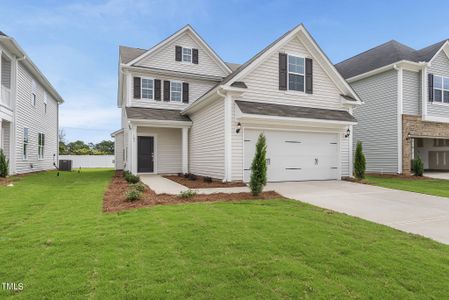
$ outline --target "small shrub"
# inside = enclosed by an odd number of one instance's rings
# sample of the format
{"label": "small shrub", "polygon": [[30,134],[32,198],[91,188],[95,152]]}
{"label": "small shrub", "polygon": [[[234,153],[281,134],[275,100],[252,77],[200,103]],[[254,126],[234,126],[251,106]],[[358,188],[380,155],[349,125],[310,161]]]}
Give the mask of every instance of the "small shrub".
{"label": "small shrub", "polygon": [[131,189],[127,191],[125,195],[127,201],[135,201],[140,199],[142,194],[141,192],[135,189]]}
{"label": "small shrub", "polygon": [[189,174],[189,180],[195,181],[196,179],[197,181],[197,176],[193,174]]}
{"label": "small shrub", "polygon": [[203,181],[207,183],[212,183],[212,178],[210,177],[205,177],[204,176]]}
{"label": "small shrub", "polygon": [[193,190],[190,189],[185,191],[180,192],[179,196],[182,198],[191,198],[197,194],[197,192]]}
{"label": "small shrub", "polygon": [[262,132],[259,136],[256,147],[255,155],[251,165],[251,176],[249,185],[253,195],[259,195],[262,191],[267,182],[267,174],[266,153],[266,149],[267,149],[265,137]]}
{"label": "small shrub", "polygon": [[182,177],[183,175],[183,173],[177,173],[177,174],[178,177]]}
{"label": "small shrub", "polygon": [[185,173],[184,176],[184,178],[188,179],[190,175],[190,173]]}
{"label": "small shrub", "polygon": [[357,144],[354,162],[354,175],[357,179],[362,180],[360,179],[365,179],[366,161],[365,157],[363,153],[362,144],[363,143],[359,142]]}
{"label": "small shrub", "polygon": [[138,183],[140,180],[139,176],[129,173],[129,174],[125,176],[125,179],[128,183],[133,184]]}
{"label": "small shrub", "polygon": [[418,156],[413,162],[413,167],[414,175],[417,176],[423,176],[424,170],[424,166],[422,161],[419,155]]}
{"label": "small shrub", "polygon": [[9,172],[8,167],[9,161],[7,160],[5,155],[2,149],[0,149],[0,177],[4,177],[3,178],[7,177]]}
{"label": "small shrub", "polygon": [[130,188],[136,190],[140,192],[144,192],[145,188],[145,185],[143,183],[139,182],[137,183],[132,184],[131,183]]}

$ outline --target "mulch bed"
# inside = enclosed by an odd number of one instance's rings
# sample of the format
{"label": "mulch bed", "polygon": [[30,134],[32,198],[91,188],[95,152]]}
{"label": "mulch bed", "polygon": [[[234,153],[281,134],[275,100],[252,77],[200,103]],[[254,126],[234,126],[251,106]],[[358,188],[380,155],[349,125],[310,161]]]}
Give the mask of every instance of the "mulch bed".
{"label": "mulch bed", "polygon": [[217,180],[213,180],[212,182],[206,182],[204,181],[204,177],[200,176],[195,176],[198,178],[195,180],[193,180],[186,178],[183,176],[169,175],[171,176],[163,176],[166,178],[176,182],[187,187],[191,189],[210,188],[217,188],[238,187],[242,187],[247,186],[242,182],[231,182],[225,183],[221,181]]}
{"label": "mulch bed", "polygon": [[131,202],[126,199],[125,193],[128,189],[128,184],[121,172],[117,172],[113,178],[104,195],[103,208],[103,212],[113,212],[130,209],[158,205],[169,205],[185,203],[204,202],[230,201],[247,200],[261,200],[279,198],[283,198],[282,196],[275,192],[270,191],[261,193],[259,196],[254,196],[250,193],[245,192],[239,193],[218,193],[206,195],[204,194],[198,194],[190,198],[182,198],[176,195],[160,194],[156,194],[154,191],[147,187],[143,193],[141,199]]}

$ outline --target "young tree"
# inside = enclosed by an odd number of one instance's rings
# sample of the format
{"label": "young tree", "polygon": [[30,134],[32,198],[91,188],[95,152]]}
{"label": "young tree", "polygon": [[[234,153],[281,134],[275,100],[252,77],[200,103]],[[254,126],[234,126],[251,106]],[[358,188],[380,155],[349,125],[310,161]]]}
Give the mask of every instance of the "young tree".
{"label": "young tree", "polygon": [[8,163],[9,163],[2,149],[0,149],[0,177],[4,177],[3,178],[7,177],[9,172],[8,167]]}
{"label": "young tree", "polygon": [[266,184],[267,180],[267,175],[266,152],[266,139],[262,132],[259,136],[256,146],[256,150],[254,158],[252,162],[251,169],[250,188],[253,195],[258,195],[262,192],[263,188]]}
{"label": "young tree", "polygon": [[103,140],[95,145],[94,149],[104,154],[108,154],[110,155],[114,154],[114,142],[109,140]]}
{"label": "young tree", "polygon": [[358,142],[357,144],[355,156],[354,165],[354,174],[357,179],[365,179],[366,161],[365,156],[364,156],[361,142]]}
{"label": "young tree", "polygon": [[424,166],[419,154],[415,160],[413,160],[413,167],[414,175],[417,176],[423,176],[424,170]]}

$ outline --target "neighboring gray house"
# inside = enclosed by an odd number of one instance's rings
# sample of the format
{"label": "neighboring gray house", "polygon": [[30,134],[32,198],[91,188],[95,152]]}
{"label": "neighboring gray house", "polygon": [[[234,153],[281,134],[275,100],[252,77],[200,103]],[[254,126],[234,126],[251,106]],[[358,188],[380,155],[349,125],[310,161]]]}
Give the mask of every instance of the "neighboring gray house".
{"label": "neighboring gray house", "polygon": [[10,174],[17,174],[50,169],[54,168],[53,164],[58,160],[58,105],[64,101],[61,97],[14,39],[0,32],[0,71],[1,75],[0,114],[0,145],[9,161]]}
{"label": "neighboring gray house", "polygon": [[449,170],[449,42],[445,40],[420,50],[413,49],[396,41],[391,41],[357,55],[337,64],[336,67],[342,75],[351,85],[365,103],[353,113],[358,121],[353,137],[355,142],[362,141],[367,162],[367,171],[372,172],[399,173],[409,174],[411,170],[411,160],[418,155],[423,159],[425,169],[440,170]]}
{"label": "neighboring gray house", "polygon": [[225,63],[189,25],[148,50],[120,46],[118,105],[122,111],[122,128],[114,133],[116,149],[116,168],[129,170],[134,173],[189,173],[216,178],[225,181],[248,181],[257,138],[263,131],[267,139],[268,181],[339,179],[352,174],[352,140],[349,136],[356,121],[352,114],[352,109],[361,103],[357,95],[341,76],[304,27],[299,25],[290,30],[242,65]]}

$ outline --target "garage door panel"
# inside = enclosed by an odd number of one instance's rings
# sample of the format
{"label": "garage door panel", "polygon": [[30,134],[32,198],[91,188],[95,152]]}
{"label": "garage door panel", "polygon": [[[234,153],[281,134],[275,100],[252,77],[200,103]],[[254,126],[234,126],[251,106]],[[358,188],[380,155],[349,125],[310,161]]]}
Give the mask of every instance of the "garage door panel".
{"label": "garage door panel", "polygon": [[[282,131],[264,131],[267,143],[267,176],[269,181],[319,180],[336,179],[339,173],[338,166],[338,135],[333,133],[286,132]],[[249,181],[250,175],[250,166],[255,153],[255,147],[259,134],[263,131],[253,130],[245,130],[244,145],[245,149],[244,174],[245,181]]]}

